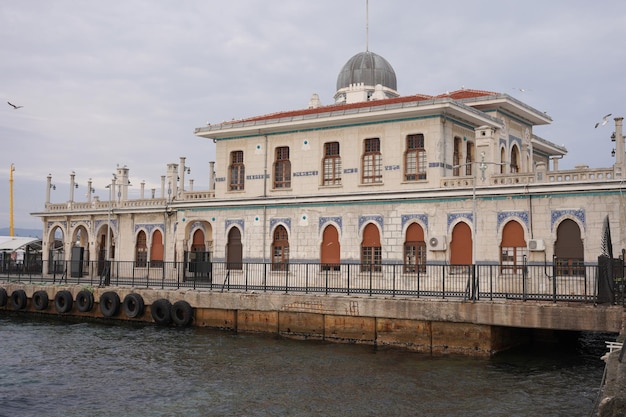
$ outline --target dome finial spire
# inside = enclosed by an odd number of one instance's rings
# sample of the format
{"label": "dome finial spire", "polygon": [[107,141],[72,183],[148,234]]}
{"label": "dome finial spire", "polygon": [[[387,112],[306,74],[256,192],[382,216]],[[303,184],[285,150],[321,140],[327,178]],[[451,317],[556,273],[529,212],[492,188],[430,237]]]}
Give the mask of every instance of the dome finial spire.
{"label": "dome finial spire", "polygon": [[369,30],[368,32],[369,19],[368,14],[369,16],[369,8],[368,6],[369,0],[366,0],[366,52],[370,51],[369,50]]}

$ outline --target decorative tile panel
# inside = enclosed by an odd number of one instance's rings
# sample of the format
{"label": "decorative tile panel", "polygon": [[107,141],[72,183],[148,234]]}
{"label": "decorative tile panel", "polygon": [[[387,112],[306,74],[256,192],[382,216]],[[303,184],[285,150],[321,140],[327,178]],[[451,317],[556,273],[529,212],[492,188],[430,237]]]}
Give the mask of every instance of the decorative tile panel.
{"label": "decorative tile panel", "polygon": [[410,220],[416,219],[418,220],[428,228],[428,215],[424,214],[405,214],[401,216],[402,229],[403,229],[407,222],[412,221]]}
{"label": "decorative tile panel", "polygon": [[225,231],[226,231],[233,225],[238,225],[241,229],[243,232],[244,228],[244,220],[242,219],[234,219],[230,220],[226,220],[225,223]]}
{"label": "decorative tile panel", "polygon": [[360,231],[362,227],[365,223],[369,222],[373,222],[377,224],[382,231],[383,229],[383,216],[379,215],[372,215],[368,216],[360,216],[358,226],[358,227]]}
{"label": "decorative tile panel", "polygon": [[284,225],[288,232],[291,233],[290,229],[291,227],[291,219],[289,218],[271,218],[270,221],[270,231],[273,231],[275,227],[279,224],[280,224]]}
{"label": "decorative tile panel", "polygon": [[319,224],[318,230],[320,231],[325,227],[327,223],[334,223],[339,226],[339,229],[341,233],[342,227],[342,217],[338,216],[334,216],[336,217],[320,217],[319,219],[318,226]]}
{"label": "decorative tile panel", "polygon": [[570,216],[578,219],[583,226],[583,229],[586,229],[586,224],[585,209],[566,209],[564,210],[551,210],[551,230],[554,231],[554,227],[557,222],[562,218],[566,216]]}
{"label": "decorative tile panel", "polygon": [[501,225],[506,221],[512,218],[515,218],[521,220],[525,224],[527,229],[529,228],[529,213],[526,211],[505,211],[497,213],[497,230],[499,230]]}
{"label": "decorative tile panel", "polygon": [[464,219],[468,220],[472,225],[473,223],[473,217],[474,217],[472,212],[467,212],[463,213],[452,213],[447,215],[447,226],[449,230],[452,223],[453,223],[459,219]]}

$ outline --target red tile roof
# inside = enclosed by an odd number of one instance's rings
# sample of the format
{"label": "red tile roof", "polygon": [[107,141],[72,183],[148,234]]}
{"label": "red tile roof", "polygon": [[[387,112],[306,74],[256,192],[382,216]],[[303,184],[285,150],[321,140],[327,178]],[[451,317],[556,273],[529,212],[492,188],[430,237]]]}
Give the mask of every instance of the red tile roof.
{"label": "red tile roof", "polygon": [[300,116],[313,114],[330,112],[338,110],[347,110],[382,105],[419,101],[431,100],[441,98],[449,98],[458,100],[494,95],[498,93],[480,90],[461,89],[448,93],[441,94],[436,96],[423,95],[421,94],[378,100],[347,104],[334,104],[320,107],[279,112],[263,115],[237,120],[223,122],[222,124],[246,122],[250,122]]}

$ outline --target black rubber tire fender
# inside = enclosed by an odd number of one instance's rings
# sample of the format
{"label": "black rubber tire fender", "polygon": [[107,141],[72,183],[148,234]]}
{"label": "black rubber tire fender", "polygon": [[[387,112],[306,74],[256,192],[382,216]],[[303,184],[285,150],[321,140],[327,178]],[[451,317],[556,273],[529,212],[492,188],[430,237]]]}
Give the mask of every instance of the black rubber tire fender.
{"label": "black rubber tire fender", "polygon": [[0,288],[0,307],[3,307],[7,305],[8,301],[8,296],[7,292],[5,288]]}
{"label": "black rubber tire fender", "polygon": [[189,303],[183,300],[175,302],[172,306],[171,311],[171,319],[174,324],[179,327],[185,327],[189,325],[193,319],[193,309]]}
{"label": "black rubber tire fender", "polygon": [[169,300],[163,298],[157,300],[152,303],[150,309],[152,317],[156,324],[163,325],[169,325],[171,322],[171,312],[172,306]]}
{"label": "black rubber tire fender", "polygon": [[76,296],[76,307],[79,312],[89,312],[93,309],[94,301],[94,297],[92,292],[85,289],[78,292]]}
{"label": "black rubber tire fender", "polygon": [[122,308],[125,315],[129,318],[136,318],[142,316],[144,312],[145,304],[143,298],[140,294],[136,293],[130,293],[125,296],[122,304]]}
{"label": "black rubber tire fender", "polygon": [[73,302],[73,298],[71,292],[67,290],[61,290],[56,293],[54,300],[55,308],[58,313],[66,313],[72,310]]}
{"label": "black rubber tire fender", "polygon": [[13,291],[11,295],[11,304],[14,310],[21,310],[25,308],[27,303],[27,297],[25,291],[21,289],[20,289]]}
{"label": "black rubber tire fender", "polygon": [[107,291],[100,296],[99,303],[101,313],[106,317],[111,317],[116,316],[119,312],[121,303],[119,297],[117,293],[113,291]]}
{"label": "black rubber tire fender", "polygon": [[33,293],[31,300],[33,305],[36,310],[44,310],[48,308],[49,301],[49,297],[47,292],[43,290],[39,290]]}

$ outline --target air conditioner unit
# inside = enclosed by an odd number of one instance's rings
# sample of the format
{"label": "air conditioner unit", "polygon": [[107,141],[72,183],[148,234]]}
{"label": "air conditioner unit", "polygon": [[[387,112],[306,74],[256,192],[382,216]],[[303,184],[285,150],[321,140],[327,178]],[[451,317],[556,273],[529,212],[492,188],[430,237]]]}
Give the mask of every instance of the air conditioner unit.
{"label": "air conditioner unit", "polygon": [[432,251],[443,251],[447,248],[445,236],[434,236],[436,237],[431,237],[428,241],[429,249]]}
{"label": "air conditioner unit", "polygon": [[531,251],[545,251],[545,245],[543,240],[541,239],[531,239],[528,244],[528,249]]}

